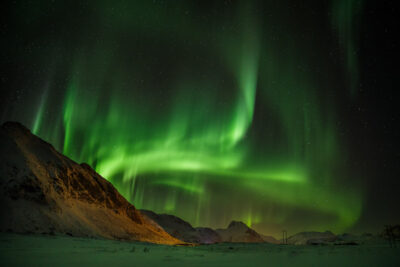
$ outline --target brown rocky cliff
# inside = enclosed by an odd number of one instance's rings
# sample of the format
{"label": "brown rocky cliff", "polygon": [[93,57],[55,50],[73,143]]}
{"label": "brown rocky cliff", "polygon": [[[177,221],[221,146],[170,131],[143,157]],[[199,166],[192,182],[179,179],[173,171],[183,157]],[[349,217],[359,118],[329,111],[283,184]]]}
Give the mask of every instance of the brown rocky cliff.
{"label": "brown rocky cliff", "polygon": [[95,236],[116,239],[138,240],[157,243],[176,244],[182,242],[166,233],[162,228],[145,217],[116,190],[113,185],[98,174],[88,164],[78,164],[56,151],[53,146],[32,134],[27,128],[16,122],[6,122],[0,128],[0,186],[2,204],[1,208],[0,229],[18,232],[57,232],[80,236]]}

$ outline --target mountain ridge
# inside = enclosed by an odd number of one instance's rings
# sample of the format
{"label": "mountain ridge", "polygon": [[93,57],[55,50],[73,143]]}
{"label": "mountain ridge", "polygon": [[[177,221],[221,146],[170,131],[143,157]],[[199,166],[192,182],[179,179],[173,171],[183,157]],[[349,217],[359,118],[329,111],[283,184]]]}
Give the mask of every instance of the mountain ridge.
{"label": "mountain ridge", "polygon": [[144,216],[115,189],[112,184],[98,174],[86,163],[79,164],[56,151],[52,145],[34,135],[22,124],[15,122],[6,122],[0,128],[0,175],[1,207],[0,230],[24,233],[62,233],[75,236],[81,236],[100,237],[112,239],[134,240],[166,244],[179,244],[183,242],[169,235],[159,226]]}
{"label": "mountain ridge", "polygon": [[140,210],[140,212],[157,223],[159,225],[167,232],[171,235],[183,241],[190,243],[208,244],[217,243],[222,241],[220,237],[217,232],[210,228],[206,227],[193,227],[191,224],[176,216],[168,214],[158,214],[152,211],[148,210]]}

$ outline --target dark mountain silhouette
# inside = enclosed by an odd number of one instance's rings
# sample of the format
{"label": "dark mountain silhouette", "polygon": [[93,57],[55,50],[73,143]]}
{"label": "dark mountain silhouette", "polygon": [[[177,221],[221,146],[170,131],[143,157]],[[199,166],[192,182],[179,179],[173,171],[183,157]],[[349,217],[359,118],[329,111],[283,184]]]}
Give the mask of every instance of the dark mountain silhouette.
{"label": "dark mountain silhouette", "polygon": [[261,235],[254,230],[250,228],[245,224],[242,222],[236,221],[232,221],[226,229],[217,229],[216,231],[221,237],[223,242],[241,242],[258,243],[265,242]]}
{"label": "dark mountain silhouette", "polygon": [[154,212],[147,210],[140,210],[140,212],[148,217],[154,221],[159,225],[167,232],[171,235],[179,239],[191,243],[208,244],[215,243],[223,241],[222,240],[218,233],[210,228],[198,227],[200,228],[195,228],[187,222],[174,215],[162,214],[158,214]]}

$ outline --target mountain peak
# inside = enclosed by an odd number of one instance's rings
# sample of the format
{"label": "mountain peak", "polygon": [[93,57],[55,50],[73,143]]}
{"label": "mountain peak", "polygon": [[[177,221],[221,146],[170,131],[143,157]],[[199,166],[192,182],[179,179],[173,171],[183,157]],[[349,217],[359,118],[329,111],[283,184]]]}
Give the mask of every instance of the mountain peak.
{"label": "mountain peak", "polygon": [[228,227],[228,229],[231,228],[237,228],[242,227],[240,228],[246,227],[244,228],[249,228],[246,224],[240,221],[231,221],[231,222]]}
{"label": "mountain peak", "polygon": [[217,232],[221,237],[224,242],[252,242],[250,243],[257,242],[264,242],[264,241],[260,235],[254,230],[249,227],[244,223],[240,221],[232,221],[226,229],[218,229],[216,230]]}
{"label": "mountain peak", "polygon": [[6,121],[8,122],[4,122],[1,126],[2,129],[8,132],[14,133],[13,134],[13,135],[18,134],[28,135],[31,134],[30,130],[22,124],[18,122],[12,121]]}

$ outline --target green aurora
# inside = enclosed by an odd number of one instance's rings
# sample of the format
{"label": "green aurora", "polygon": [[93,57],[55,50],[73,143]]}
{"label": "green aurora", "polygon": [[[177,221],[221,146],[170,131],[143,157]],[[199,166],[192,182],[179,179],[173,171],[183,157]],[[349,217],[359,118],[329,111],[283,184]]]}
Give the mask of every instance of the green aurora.
{"label": "green aurora", "polygon": [[[147,1],[136,3],[132,1],[98,1],[72,39],[62,36],[56,38],[48,56],[40,62],[49,69],[45,84],[37,85],[38,94],[35,106],[31,108],[31,130],[77,162],[86,162],[107,179],[136,207],[179,216],[196,226],[225,227],[232,220],[242,220],[262,233],[278,235],[283,228],[293,232],[300,230],[330,230],[340,232],[352,227],[360,217],[363,205],[363,190],[349,181],[351,174],[345,167],[347,140],[341,139],[335,97],[322,92],[345,91],[351,98],[358,78],[357,56],[353,52],[357,46],[357,20],[361,11],[361,1],[340,0],[322,4],[328,11],[310,19],[302,19],[301,12],[308,8],[300,8],[299,14],[286,13],[285,4],[278,6],[271,1],[245,1],[215,8],[224,11],[218,16],[209,15],[205,20],[195,2],[183,1],[172,4]],[[339,47],[344,59],[340,68],[333,68],[328,51],[333,47]],[[54,56],[62,50],[70,63],[61,68],[60,57]],[[40,17],[45,8],[30,12]],[[269,16],[259,14],[258,9],[269,10]],[[65,72],[65,83],[59,83],[61,72]],[[298,21],[288,22],[289,16],[297,16]],[[315,20],[321,21],[322,26],[314,27]],[[338,77],[345,77],[338,83],[332,82]]]}

